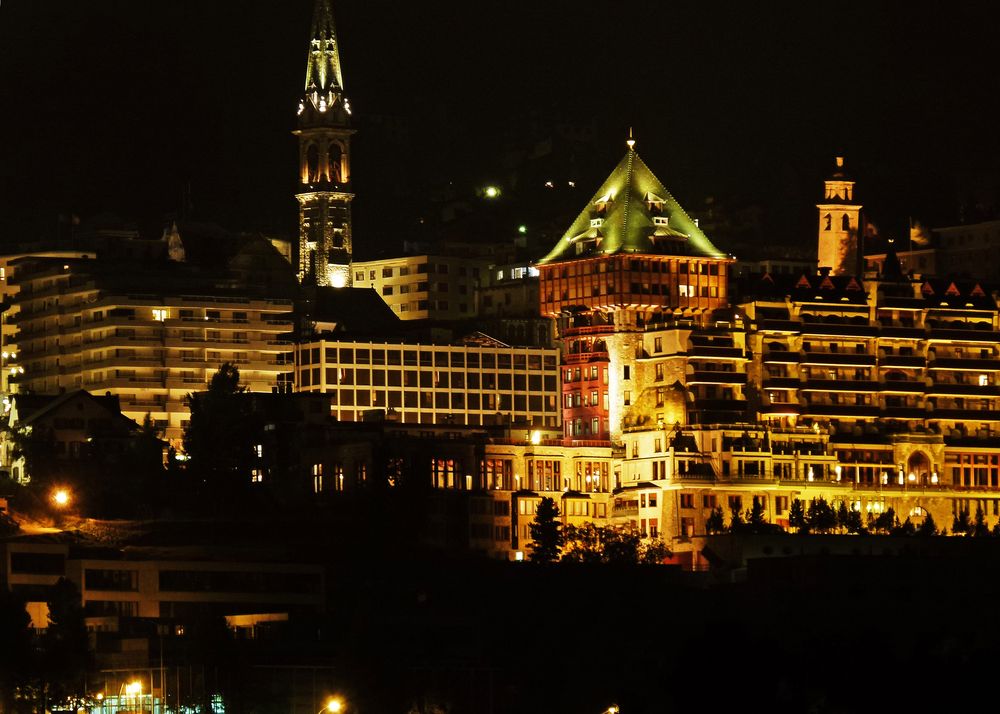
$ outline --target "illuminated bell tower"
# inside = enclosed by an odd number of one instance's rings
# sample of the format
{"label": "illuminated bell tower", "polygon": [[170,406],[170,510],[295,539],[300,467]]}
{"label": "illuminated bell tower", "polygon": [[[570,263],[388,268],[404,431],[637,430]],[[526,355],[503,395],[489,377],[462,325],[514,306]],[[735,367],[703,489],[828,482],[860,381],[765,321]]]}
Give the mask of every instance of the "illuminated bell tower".
{"label": "illuminated bell tower", "polygon": [[298,106],[298,127],[293,133],[299,138],[299,189],[296,195],[299,205],[299,281],[321,286],[345,287],[351,284],[352,241],[351,208],[350,137],[354,132],[350,127],[350,105],[345,95],[333,16],[328,0],[316,0],[307,63],[304,92]]}
{"label": "illuminated bell tower", "polygon": [[855,182],[848,177],[844,169],[844,157],[836,157],[834,174],[824,182],[825,187],[823,203],[817,204],[819,221],[818,230],[818,268],[829,268],[832,275],[846,274],[855,275],[861,271],[860,258],[862,250],[860,243],[860,221],[861,205],[854,202],[854,188]]}

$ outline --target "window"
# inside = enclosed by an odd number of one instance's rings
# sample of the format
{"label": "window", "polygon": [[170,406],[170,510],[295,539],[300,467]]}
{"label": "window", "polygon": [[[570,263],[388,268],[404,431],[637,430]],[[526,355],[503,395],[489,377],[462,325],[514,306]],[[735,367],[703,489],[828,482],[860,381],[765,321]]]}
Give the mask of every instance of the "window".
{"label": "window", "polygon": [[376,278],[376,271],[374,270],[370,270],[369,273],[369,279],[373,282]]}
{"label": "window", "polygon": [[314,493],[321,493],[323,490],[323,463],[315,463],[312,467]]}
{"label": "window", "polygon": [[625,365],[623,368],[623,379],[628,380],[630,379],[630,365]]}
{"label": "window", "polygon": [[382,291],[382,295],[385,296],[389,296],[393,295],[393,286],[383,286]]}
{"label": "window", "polygon": [[623,392],[623,399],[625,407],[631,405],[631,393],[628,389]]}
{"label": "window", "polygon": [[387,267],[382,269],[382,277],[385,278],[391,278],[393,274],[393,270],[391,267]]}
{"label": "window", "polygon": [[683,509],[694,509],[694,494],[688,493],[680,493],[680,507]]}
{"label": "window", "polygon": [[356,271],[355,276],[355,280],[360,282],[364,280],[364,272],[362,271]]}
{"label": "window", "polygon": [[654,340],[654,353],[658,353],[662,352],[662,338],[657,336]]}
{"label": "window", "polygon": [[664,376],[663,365],[662,363],[657,363],[655,366],[655,377],[656,381],[662,381]]}
{"label": "window", "polygon": [[716,508],[717,504],[717,499],[716,495],[712,494],[708,494],[703,496],[703,508],[710,509]]}
{"label": "window", "polygon": [[787,512],[789,507],[789,496],[775,496],[774,502],[775,504],[775,513],[780,514]]}
{"label": "window", "polygon": [[162,309],[152,309],[153,320],[162,322],[169,318],[169,311],[163,307]]}
{"label": "window", "polygon": [[732,495],[728,497],[728,501],[729,507],[731,511],[742,511],[742,497],[738,495]]}

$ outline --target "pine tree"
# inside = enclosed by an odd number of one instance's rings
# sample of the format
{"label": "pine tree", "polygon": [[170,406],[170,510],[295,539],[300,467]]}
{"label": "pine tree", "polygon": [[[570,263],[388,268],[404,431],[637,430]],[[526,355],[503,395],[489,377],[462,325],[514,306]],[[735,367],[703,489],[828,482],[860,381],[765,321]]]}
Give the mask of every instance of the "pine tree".
{"label": "pine tree", "polygon": [[751,533],[763,533],[767,528],[768,524],[765,515],[765,509],[762,500],[754,495],[751,509],[747,516],[747,524]]}
{"label": "pine tree", "polygon": [[808,523],[806,519],[804,504],[800,499],[793,499],[790,507],[789,518],[789,526],[796,528],[799,533],[808,533]]}
{"label": "pine tree", "polygon": [[937,527],[932,515],[929,512],[924,519],[924,520],[917,529],[917,535],[926,536],[932,536],[937,535]]}
{"label": "pine tree", "polygon": [[970,519],[970,515],[968,509],[962,509],[954,518],[951,531],[955,534],[971,534],[973,527]]}
{"label": "pine tree", "polygon": [[977,506],[975,517],[971,534],[975,537],[987,537],[990,533],[985,520],[985,514],[980,504]]}
{"label": "pine tree", "polygon": [[533,542],[530,546],[532,562],[551,563],[559,559],[564,539],[561,524],[558,518],[559,510],[552,498],[543,497],[538,505],[534,520],[529,526],[530,534]]}
{"label": "pine tree", "polygon": [[716,534],[724,532],[725,529],[723,512],[721,506],[716,506],[708,516],[705,524],[706,532],[710,534]]}

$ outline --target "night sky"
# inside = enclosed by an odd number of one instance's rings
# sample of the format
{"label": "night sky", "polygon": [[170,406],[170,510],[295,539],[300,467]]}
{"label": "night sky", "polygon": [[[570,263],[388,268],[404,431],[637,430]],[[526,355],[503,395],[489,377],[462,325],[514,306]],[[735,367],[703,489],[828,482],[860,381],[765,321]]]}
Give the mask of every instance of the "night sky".
{"label": "night sky", "polygon": [[[1000,172],[1000,76],[996,54],[997,15],[983,3],[966,5],[805,3],[781,5],[650,2],[399,3],[376,0],[333,0],[346,86],[359,130],[354,147],[356,252],[361,257],[396,248],[416,223],[415,207],[442,182],[452,181],[460,195],[489,180],[503,181],[502,147],[535,116],[595,121],[599,133],[574,203],[579,209],[621,156],[628,127],[634,126],[640,154],[684,205],[697,208],[708,195],[732,207],[760,205],[765,228],[777,243],[813,240],[814,205],[835,154],[844,152],[870,215],[885,233],[902,234],[911,215],[933,225],[995,215]],[[0,240],[11,242],[53,234],[60,216],[116,212],[156,235],[165,215],[178,211],[188,185],[194,218],[238,229],[294,233],[296,215],[294,113],[304,74],[312,0],[217,2],[202,0],[1,0],[0,5]],[[410,132],[405,144],[388,144],[365,125],[375,116],[405,120]],[[412,186],[410,203],[388,198],[387,184]]]}

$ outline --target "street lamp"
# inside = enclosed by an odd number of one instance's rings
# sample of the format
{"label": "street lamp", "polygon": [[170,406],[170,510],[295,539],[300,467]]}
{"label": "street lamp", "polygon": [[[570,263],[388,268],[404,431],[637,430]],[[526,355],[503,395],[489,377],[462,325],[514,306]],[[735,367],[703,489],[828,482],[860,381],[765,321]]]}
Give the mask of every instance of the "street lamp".
{"label": "street lamp", "polygon": [[51,499],[55,506],[61,508],[68,506],[71,500],[71,494],[66,488],[56,488],[51,495]]}
{"label": "street lamp", "polygon": [[338,714],[344,710],[344,702],[339,698],[335,697],[331,697],[320,711],[318,714],[323,714],[324,712],[328,712],[332,714]]}

